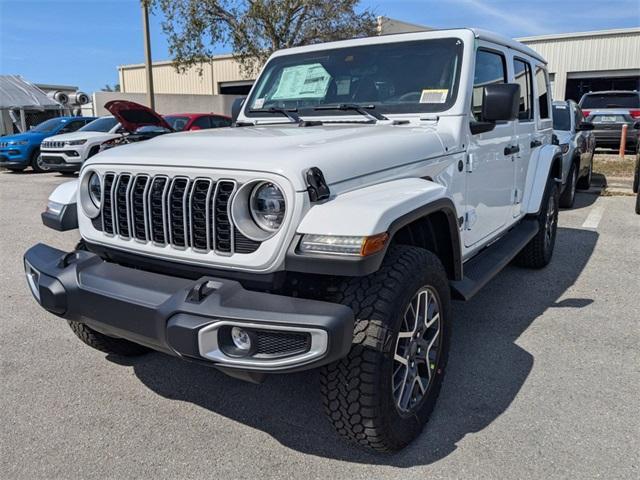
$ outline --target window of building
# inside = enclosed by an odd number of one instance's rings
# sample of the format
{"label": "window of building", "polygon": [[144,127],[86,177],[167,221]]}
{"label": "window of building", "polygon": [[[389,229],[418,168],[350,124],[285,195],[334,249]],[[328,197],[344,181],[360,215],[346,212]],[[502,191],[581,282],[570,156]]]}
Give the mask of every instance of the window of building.
{"label": "window of building", "polygon": [[506,83],[507,79],[506,66],[505,57],[501,54],[496,52],[485,50],[478,50],[476,54],[476,60],[473,91],[472,106],[472,115],[476,121],[482,121],[482,107],[484,87],[491,84]]}
{"label": "window of building", "polygon": [[532,72],[530,64],[520,59],[514,59],[514,70],[515,80],[520,86],[520,95],[518,119],[521,121],[529,121],[533,119],[533,99],[532,76]]}
{"label": "window of building", "polygon": [[540,117],[542,119],[546,119],[550,118],[549,103],[549,96],[547,76],[546,71],[541,68],[537,68],[536,73],[537,95],[539,107]]}

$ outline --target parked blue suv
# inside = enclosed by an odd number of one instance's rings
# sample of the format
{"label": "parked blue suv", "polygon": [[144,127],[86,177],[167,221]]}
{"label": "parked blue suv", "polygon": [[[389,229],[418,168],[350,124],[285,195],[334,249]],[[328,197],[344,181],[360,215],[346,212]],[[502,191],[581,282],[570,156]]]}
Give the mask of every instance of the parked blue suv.
{"label": "parked blue suv", "polygon": [[95,119],[97,117],[79,117],[65,116],[52,118],[41,123],[24,133],[0,137],[0,166],[14,171],[21,171],[30,166],[37,172],[41,172],[45,170],[39,165],[39,154],[41,142],[46,138],[54,135],[73,132],[77,130]]}

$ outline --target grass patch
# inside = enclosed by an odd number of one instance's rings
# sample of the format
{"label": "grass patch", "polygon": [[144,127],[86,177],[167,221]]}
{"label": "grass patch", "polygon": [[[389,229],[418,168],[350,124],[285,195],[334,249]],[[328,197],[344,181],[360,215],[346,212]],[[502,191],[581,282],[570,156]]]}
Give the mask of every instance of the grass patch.
{"label": "grass patch", "polygon": [[593,162],[593,169],[594,173],[599,173],[609,177],[633,177],[636,159],[635,160],[635,155],[626,155],[623,160],[618,155],[604,154],[595,154]]}

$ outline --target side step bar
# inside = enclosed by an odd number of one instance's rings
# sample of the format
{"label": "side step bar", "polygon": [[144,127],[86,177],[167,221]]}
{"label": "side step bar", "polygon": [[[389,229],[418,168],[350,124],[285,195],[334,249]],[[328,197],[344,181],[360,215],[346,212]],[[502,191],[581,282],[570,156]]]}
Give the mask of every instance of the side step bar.
{"label": "side step bar", "polygon": [[532,218],[524,220],[495,242],[487,247],[464,264],[464,276],[462,280],[450,282],[454,298],[468,300],[472,297],[497,274],[510,263],[513,258],[521,251],[538,232],[539,224],[537,219]]}

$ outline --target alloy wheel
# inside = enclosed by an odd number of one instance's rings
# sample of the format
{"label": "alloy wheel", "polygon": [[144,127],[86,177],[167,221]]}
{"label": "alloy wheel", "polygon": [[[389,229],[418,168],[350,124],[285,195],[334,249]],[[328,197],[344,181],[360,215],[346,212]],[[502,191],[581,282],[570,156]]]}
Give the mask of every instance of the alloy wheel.
{"label": "alloy wheel", "polygon": [[409,303],[404,314],[400,331],[397,338],[394,354],[394,369],[392,379],[392,390],[396,406],[401,413],[409,413],[416,409],[428,392],[438,365],[440,354],[441,338],[441,307],[438,294],[432,287],[426,286],[419,290]]}

